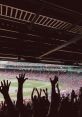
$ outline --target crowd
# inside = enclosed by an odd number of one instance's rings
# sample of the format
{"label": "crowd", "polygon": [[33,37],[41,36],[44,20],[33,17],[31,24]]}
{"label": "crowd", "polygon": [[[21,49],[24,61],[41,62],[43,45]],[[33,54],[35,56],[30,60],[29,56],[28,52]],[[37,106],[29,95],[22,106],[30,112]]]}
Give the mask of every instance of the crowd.
{"label": "crowd", "polygon": [[[4,102],[1,102],[0,105],[0,117],[82,117],[82,86],[79,90],[79,94],[77,96],[74,90],[69,94],[65,95],[67,96],[61,95],[61,93],[59,87],[58,81],[58,77],[56,76],[55,75],[54,79],[50,78],[51,88],[51,101],[49,101],[48,96],[48,89],[42,89],[38,90],[37,88],[33,88],[33,90],[31,94],[31,101],[27,102],[28,103],[24,102],[23,97],[23,85],[26,80],[28,80],[28,78],[25,78],[25,74],[19,74],[19,76],[16,76],[18,83],[17,99],[16,101],[12,101],[10,96],[9,94],[9,90],[11,83],[11,82],[5,80],[1,81],[0,90],[0,94],[1,92],[4,98]],[[44,96],[42,96],[42,93],[44,93]]]}

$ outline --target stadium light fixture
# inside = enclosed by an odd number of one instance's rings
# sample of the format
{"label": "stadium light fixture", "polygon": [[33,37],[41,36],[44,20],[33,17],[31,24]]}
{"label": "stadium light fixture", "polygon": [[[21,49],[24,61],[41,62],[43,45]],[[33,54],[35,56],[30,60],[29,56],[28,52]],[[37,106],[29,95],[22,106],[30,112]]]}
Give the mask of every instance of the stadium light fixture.
{"label": "stadium light fixture", "polygon": [[46,25],[45,24],[49,19],[47,16],[46,18],[42,24],[42,25]]}
{"label": "stadium light fixture", "polygon": [[56,21],[52,27],[55,27],[58,23],[59,25],[60,20],[56,20]]}
{"label": "stadium light fixture", "polygon": [[19,17],[19,19],[21,19],[23,12],[23,11],[22,9]]}
{"label": "stadium light fixture", "polygon": [[10,13],[10,17],[12,17],[13,11],[13,7],[10,7],[11,11]]}
{"label": "stadium light fixture", "polygon": [[[81,34],[82,30],[82,26],[76,25],[78,26],[75,26],[71,23],[60,20],[53,18],[42,15],[39,14],[38,16],[33,23],[39,25],[44,26],[49,28],[58,29],[65,30],[69,32],[74,33]],[[8,20],[12,19],[11,20],[14,22],[18,22],[19,23],[23,22],[28,23],[26,22],[31,23],[32,23],[33,19],[37,16],[37,14],[32,12],[16,8],[11,6],[0,4],[0,15],[6,17],[11,19],[9,19]],[[4,12],[4,7],[6,9]],[[22,15],[24,15],[23,17],[22,19]],[[15,16],[14,14],[15,11]],[[23,14],[24,13],[26,14]],[[12,20],[13,19],[15,20]]]}
{"label": "stadium light fixture", "polygon": [[60,28],[61,24],[64,22],[60,21],[59,21],[58,25],[55,26],[55,28]]}
{"label": "stadium light fixture", "polygon": [[45,25],[45,26],[49,26],[50,28],[50,25],[53,21],[55,19],[51,18],[48,17],[49,20],[48,21]]}
{"label": "stadium light fixture", "polygon": [[6,14],[5,14],[7,17],[8,7],[9,6],[6,6]]}
{"label": "stadium light fixture", "polygon": [[27,20],[29,22],[32,15],[32,13],[29,13],[29,16]]}
{"label": "stadium light fixture", "polygon": [[26,10],[25,13],[23,20],[25,20],[26,17],[28,12]]}
{"label": "stadium light fixture", "polygon": [[64,23],[66,24],[61,28],[64,29],[68,30],[70,26],[71,28],[72,24],[68,23]]}
{"label": "stadium light fixture", "polygon": [[67,23],[66,22],[62,22],[61,26],[60,24],[60,29],[63,29],[64,27]]}
{"label": "stadium light fixture", "polygon": [[16,10],[15,15],[15,19],[17,17],[18,9],[14,9]]}
{"label": "stadium light fixture", "polygon": [[53,27],[52,26],[56,21],[56,19],[52,19],[54,20],[49,24],[49,27]]}

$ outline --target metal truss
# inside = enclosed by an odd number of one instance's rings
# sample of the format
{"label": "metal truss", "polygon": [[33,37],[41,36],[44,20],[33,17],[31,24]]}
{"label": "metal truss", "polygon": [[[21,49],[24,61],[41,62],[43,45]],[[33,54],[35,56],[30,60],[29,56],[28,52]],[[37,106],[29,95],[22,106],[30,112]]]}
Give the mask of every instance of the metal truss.
{"label": "metal truss", "polygon": [[[52,18],[42,15],[38,15],[38,16],[34,22],[33,23],[37,25],[43,26],[54,29],[63,30],[67,31],[72,33],[81,34],[82,30],[82,26],[77,25],[73,26],[73,24],[65,21],[62,21],[58,19]],[[32,12],[16,8],[11,6],[0,4],[0,16],[7,17],[5,18],[10,18],[16,20],[24,22],[32,23],[33,19],[37,16],[37,14]]]}

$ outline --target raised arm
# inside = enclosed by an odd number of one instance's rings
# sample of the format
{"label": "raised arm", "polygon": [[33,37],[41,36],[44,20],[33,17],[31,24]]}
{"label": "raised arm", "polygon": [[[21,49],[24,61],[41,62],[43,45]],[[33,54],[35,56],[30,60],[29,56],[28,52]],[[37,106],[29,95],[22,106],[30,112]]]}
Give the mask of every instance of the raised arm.
{"label": "raised arm", "polygon": [[18,86],[17,99],[17,106],[20,107],[23,105],[23,85],[26,80],[27,79],[29,78],[25,78],[25,74],[19,74],[19,76],[16,76],[16,77],[18,81]]}
{"label": "raised arm", "polygon": [[41,87],[40,90],[40,96],[41,98],[42,91]]}
{"label": "raised arm", "polygon": [[35,89],[34,87],[33,90],[31,94],[31,100],[33,101],[34,98],[33,97]]}
{"label": "raised arm", "polygon": [[60,97],[60,92],[59,85],[58,82],[56,86],[58,94]]}
{"label": "raised arm", "polygon": [[8,82],[8,79],[7,81],[3,80],[4,81],[1,81],[0,91],[2,94],[6,103],[8,108],[11,109],[14,107],[14,106],[9,95],[9,89],[11,82]]}
{"label": "raised arm", "polygon": [[37,93],[37,97],[40,98],[40,94],[37,88],[35,88],[35,89]]}
{"label": "raised arm", "polygon": [[47,89],[43,89],[43,91],[45,95],[46,99],[48,99],[48,89],[46,88]]}
{"label": "raised arm", "polygon": [[58,77],[56,75],[53,80],[50,78],[51,86],[51,102],[50,107],[48,113],[48,117],[54,117],[56,115],[57,109],[57,95],[55,87],[56,89],[56,85],[58,81]]}
{"label": "raised arm", "polygon": [[[34,96],[36,96],[38,100],[40,98],[40,94],[37,88],[33,88],[33,90],[31,96],[32,101],[34,101]],[[37,95],[34,95],[35,90],[37,93]]]}
{"label": "raised arm", "polygon": [[53,101],[55,97],[56,91],[55,86],[56,88],[56,84],[58,81],[58,77],[56,75],[53,80],[50,78],[51,86],[51,101]]}

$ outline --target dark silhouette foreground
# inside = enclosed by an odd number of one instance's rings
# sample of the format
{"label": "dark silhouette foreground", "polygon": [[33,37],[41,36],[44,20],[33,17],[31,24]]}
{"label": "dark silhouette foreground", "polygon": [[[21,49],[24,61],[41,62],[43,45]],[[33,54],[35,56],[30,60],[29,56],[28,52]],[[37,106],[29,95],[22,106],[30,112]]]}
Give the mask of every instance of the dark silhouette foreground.
{"label": "dark silhouette foreground", "polygon": [[[80,88],[78,96],[73,89],[70,95],[69,93],[67,96],[62,95],[61,97],[58,82],[58,77],[56,76],[55,75],[54,79],[50,78],[51,88],[51,101],[49,101],[48,96],[48,91],[46,87],[46,89],[42,89],[38,90],[37,88],[33,88],[33,90],[31,94],[31,102],[29,102],[25,103],[23,99],[23,86],[24,82],[29,78],[25,78],[25,74],[20,74],[18,75],[20,76],[16,77],[18,82],[17,101],[12,101],[10,96],[9,93],[9,89],[11,82],[3,80],[2,82],[1,80],[0,91],[4,98],[4,102],[2,101],[0,105],[0,117],[82,117],[82,88]],[[44,96],[42,96],[42,91],[44,94]]]}

